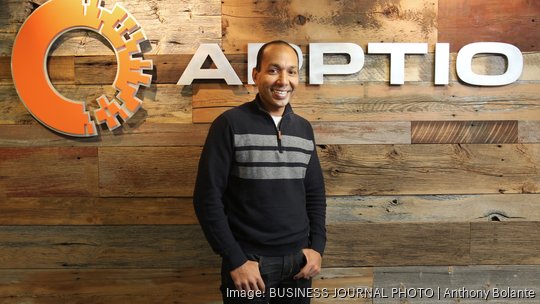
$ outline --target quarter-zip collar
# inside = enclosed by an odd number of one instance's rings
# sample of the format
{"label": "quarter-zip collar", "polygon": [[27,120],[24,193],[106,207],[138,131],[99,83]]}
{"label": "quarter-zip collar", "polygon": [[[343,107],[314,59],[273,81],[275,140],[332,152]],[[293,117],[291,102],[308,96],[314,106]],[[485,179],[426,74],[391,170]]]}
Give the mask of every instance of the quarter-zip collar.
{"label": "quarter-zip collar", "polygon": [[283,152],[282,141],[282,124],[286,117],[293,113],[292,107],[289,102],[285,107],[280,123],[276,126],[271,115],[263,106],[259,94],[257,94],[255,99],[253,102],[256,106],[259,111],[264,115],[265,115],[275,128],[277,135],[277,140],[278,150],[281,154]]}

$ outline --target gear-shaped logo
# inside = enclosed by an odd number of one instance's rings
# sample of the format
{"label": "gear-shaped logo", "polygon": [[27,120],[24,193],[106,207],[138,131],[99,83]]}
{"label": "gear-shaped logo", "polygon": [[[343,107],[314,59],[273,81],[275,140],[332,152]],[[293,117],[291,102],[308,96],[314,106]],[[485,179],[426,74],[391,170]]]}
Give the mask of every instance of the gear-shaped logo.
{"label": "gear-shaped logo", "polygon": [[[145,60],[133,56],[141,54],[140,43],[147,39],[137,20],[118,3],[110,11],[104,8],[101,0],[50,0],[42,5],[31,14],[20,29],[14,44],[12,58],[12,73],[15,86],[22,101],[33,116],[46,126],[56,131],[70,136],[87,137],[98,135],[96,124],[105,123],[110,130],[120,127],[119,116],[126,122],[140,107],[143,101],[135,96],[140,86],[150,86],[152,75],[143,74],[143,70],[153,70],[152,60]],[[88,29],[98,33],[107,39],[114,48],[117,60],[117,74],[112,86],[119,92],[111,102],[104,94],[97,99],[99,107],[94,113],[95,122],[91,117],[84,102],[70,100],[58,93],[51,83],[47,72],[46,61],[49,50],[54,41],[64,33],[74,29]]]}

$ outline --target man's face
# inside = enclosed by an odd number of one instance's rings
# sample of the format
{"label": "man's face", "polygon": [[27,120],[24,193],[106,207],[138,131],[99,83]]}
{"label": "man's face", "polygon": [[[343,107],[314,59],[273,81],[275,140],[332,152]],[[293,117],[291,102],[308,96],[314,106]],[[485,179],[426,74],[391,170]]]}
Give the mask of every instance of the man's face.
{"label": "man's face", "polygon": [[290,46],[279,44],[268,46],[264,51],[260,71],[253,70],[253,79],[258,88],[259,95],[262,101],[264,107],[271,115],[280,116],[283,114],[285,107],[289,102],[295,89],[298,84],[298,59],[295,51]]}

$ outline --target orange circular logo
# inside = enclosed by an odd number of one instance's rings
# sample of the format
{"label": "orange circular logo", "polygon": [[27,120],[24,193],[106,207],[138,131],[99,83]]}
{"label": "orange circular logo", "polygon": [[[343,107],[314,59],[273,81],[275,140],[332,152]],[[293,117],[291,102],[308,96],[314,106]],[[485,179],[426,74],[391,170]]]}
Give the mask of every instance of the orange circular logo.
{"label": "orange circular logo", "polygon": [[[36,119],[49,128],[67,135],[81,137],[89,137],[98,135],[96,124],[106,123],[107,127],[112,130],[120,126],[119,117],[126,122],[140,107],[143,101],[135,96],[140,86],[150,86],[152,76],[142,71],[154,69],[152,61],[132,57],[141,53],[140,43],[146,40],[146,36],[132,15],[117,3],[111,11],[102,7],[101,0],[50,0],[39,7],[30,15],[21,28],[14,43],[11,64],[14,83],[19,96],[28,110]],[[98,33],[107,39],[114,48],[117,60],[117,74],[112,86],[119,92],[111,102],[104,94],[97,99],[99,107],[93,114],[92,118],[83,101],[73,101],[59,94],[51,84],[47,71],[46,62],[48,53],[53,42],[64,33],[74,29],[88,29]]]}

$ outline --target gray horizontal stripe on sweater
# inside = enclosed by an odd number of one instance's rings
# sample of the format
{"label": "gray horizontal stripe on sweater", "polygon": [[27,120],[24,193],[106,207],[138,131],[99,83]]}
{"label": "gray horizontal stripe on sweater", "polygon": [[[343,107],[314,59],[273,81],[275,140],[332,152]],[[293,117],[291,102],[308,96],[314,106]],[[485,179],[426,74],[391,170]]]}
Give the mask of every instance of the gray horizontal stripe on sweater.
{"label": "gray horizontal stripe on sweater", "polygon": [[242,163],[297,163],[308,164],[312,155],[303,152],[291,151],[286,151],[280,152],[276,151],[256,150],[244,150],[240,151],[236,151],[236,161]]}
{"label": "gray horizontal stripe on sweater", "polygon": [[304,179],[306,172],[306,167],[248,167],[238,166],[233,169],[233,175],[245,179]]}
{"label": "gray horizontal stripe on sweater", "polygon": [[[234,137],[235,147],[244,147],[248,146],[263,147],[277,147],[277,135],[244,134],[235,134]],[[288,135],[283,135],[281,143],[283,147],[298,148],[309,151],[312,151],[314,148],[314,144],[312,140],[305,139],[300,137]]]}

